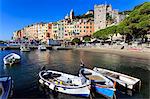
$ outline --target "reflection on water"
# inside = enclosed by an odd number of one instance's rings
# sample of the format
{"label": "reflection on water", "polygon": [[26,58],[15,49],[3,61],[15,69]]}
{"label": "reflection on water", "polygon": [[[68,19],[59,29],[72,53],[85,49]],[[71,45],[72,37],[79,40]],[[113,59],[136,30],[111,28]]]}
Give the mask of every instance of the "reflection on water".
{"label": "reflection on water", "polygon": [[[150,84],[149,79],[150,71],[148,70],[150,67],[150,60],[143,60],[129,57],[125,57],[117,55],[111,54],[107,54],[95,52],[81,51],[72,50],[71,52],[70,50],[64,51],[50,51],[50,50],[39,52],[41,51],[36,50],[29,52],[21,52],[18,50],[7,50],[3,51],[0,51],[0,75],[10,75],[13,77],[14,81],[14,93],[13,97],[16,98],[40,98],[61,99],[83,99],[81,98],[63,94],[59,93],[58,96],[54,96],[49,92],[51,91],[43,91],[39,88],[38,77],[38,72],[40,71],[41,67],[45,66],[48,69],[56,70],[77,75],[78,75],[78,71],[80,68],[79,63],[80,65],[80,59],[82,59],[88,68],[93,68],[94,66],[101,67],[127,74],[141,79],[142,81],[142,85],[141,92],[136,94],[135,95],[131,97],[126,95],[117,95],[118,98],[148,98],[149,96],[149,90]],[[2,60],[4,56],[12,52],[18,53],[21,57],[21,63],[13,66],[12,67],[3,65],[3,60]],[[99,95],[95,95],[99,98],[103,98]]]}

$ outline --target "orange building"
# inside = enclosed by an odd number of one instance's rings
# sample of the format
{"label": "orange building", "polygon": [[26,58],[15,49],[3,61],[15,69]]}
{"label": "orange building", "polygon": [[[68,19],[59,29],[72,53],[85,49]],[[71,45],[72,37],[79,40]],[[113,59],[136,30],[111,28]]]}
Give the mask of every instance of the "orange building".
{"label": "orange building", "polygon": [[48,28],[47,32],[46,37],[47,40],[52,38],[52,23],[48,23]]}
{"label": "orange building", "polygon": [[75,36],[79,37],[77,36],[81,37],[88,36],[86,35],[91,36],[93,34],[94,30],[94,20],[90,19],[80,19],[79,22],[78,21],[75,25],[75,32],[79,33],[78,34],[78,35]]}

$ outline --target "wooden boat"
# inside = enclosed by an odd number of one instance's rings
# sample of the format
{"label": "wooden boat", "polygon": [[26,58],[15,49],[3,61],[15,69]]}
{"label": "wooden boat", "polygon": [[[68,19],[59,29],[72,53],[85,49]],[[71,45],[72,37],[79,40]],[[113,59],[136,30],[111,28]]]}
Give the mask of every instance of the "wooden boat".
{"label": "wooden boat", "polygon": [[9,53],[11,54],[6,55],[3,59],[5,65],[12,65],[16,63],[19,63],[21,59],[21,57],[17,54],[13,53]]}
{"label": "wooden boat", "polygon": [[123,74],[109,70],[101,68],[99,68],[95,67],[93,70],[98,73],[100,73],[111,79],[121,85],[127,88],[132,90],[136,90],[137,88],[137,86],[139,90],[141,85],[141,80],[137,78],[136,78]]}
{"label": "wooden boat", "polygon": [[54,91],[63,93],[77,96],[89,97],[90,93],[90,81],[85,79],[85,78],[72,75],[56,71],[48,70],[43,70],[45,71],[41,71],[39,74],[40,79],[39,81],[40,83],[45,85],[46,86],[47,86],[52,90]]}
{"label": "wooden boat", "polygon": [[0,77],[0,99],[7,99],[11,96],[12,92],[12,88],[13,84],[12,78],[8,76],[9,77],[5,76],[7,77]]}
{"label": "wooden boat", "polygon": [[42,51],[46,51],[46,46],[44,45],[39,45],[38,48],[38,50]]}
{"label": "wooden boat", "polygon": [[23,44],[20,46],[20,50],[23,52],[29,52],[30,50],[29,46],[27,45],[29,44]]}
{"label": "wooden boat", "polygon": [[95,90],[96,92],[106,97],[107,98],[113,98],[115,94],[115,92],[114,83],[110,80],[104,76],[99,73],[96,72],[90,69],[85,68],[81,68],[79,72],[79,76],[84,77],[89,80],[91,81],[92,86]]}

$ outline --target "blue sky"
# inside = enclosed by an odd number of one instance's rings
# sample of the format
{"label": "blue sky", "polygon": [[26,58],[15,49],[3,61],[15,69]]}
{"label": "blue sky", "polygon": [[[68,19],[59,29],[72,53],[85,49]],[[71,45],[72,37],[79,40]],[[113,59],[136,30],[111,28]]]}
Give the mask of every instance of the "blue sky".
{"label": "blue sky", "polygon": [[38,22],[53,22],[64,18],[65,15],[72,9],[74,9],[75,15],[77,15],[82,14],[91,9],[94,9],[94,5],[97,4],[101,4],[106,2],[104,1],[107,1],[108,4],[112,4],[112,6],[114,9],[118,9],[119,11],[130,10],[134,8],[134,6],[150,0],[0,0],[0,40],[10,40],[12,36],[12,32],[16,30],[20,29],[27,25]]}

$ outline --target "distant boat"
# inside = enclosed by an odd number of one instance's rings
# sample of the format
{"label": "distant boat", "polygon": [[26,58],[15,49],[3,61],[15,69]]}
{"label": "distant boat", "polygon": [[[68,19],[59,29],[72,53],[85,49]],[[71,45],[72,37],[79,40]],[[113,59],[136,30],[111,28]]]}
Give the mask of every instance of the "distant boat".
{"label": "distant boat", "polygon": [[39,49],[37,50],[46,51],[46,46],[44,45],[39,45],[38,48]]}
{"label": "distant boat", "polygon": [[123,74],[109,70],[101,68],[99,68],[95,67],[93,70],[98,73],[100,73],[114,81],[126,88],[133,90],[138,89],[136,88],[140,89],[141,84],[141,80],[137,78],[136,78]]}
{"label": "distant boat", "polygon": [[114,87],[114,83],[110,80],[101,74],[94,71],[90,69],[85,68],[81,68],[79,72],[79,76],[84,77],[92,82],[91,83],[91,84],[93,88],[94,88],[96,92],[102,95],[107,98],[112,98],[116,95],[115,94],[116,89]]}
{"label": "distant boat", "polygon": [[13,53],[9,53],[11,54],[6,55],[3,59],[5,65],[12,65],[16,63],[19,63],[21,59],[21,57],[17,54]]}
{"label": "distant boat", "polygon": [[77,96],[89,97],[90,93],[90,84],[89,80],[84,79],[86,78],[76,76],[69,74],[64,73],[56,71],[48,70],[44,71],[41,71],[39,74],[40,79],[39,81],[40,83],[45,85],[49,87],[51,90],[55,90],[54,91],[63,93]]}
{"label": "distant boat", "polygon": [[30,50],[29,45],[27,44],[23,44],[20,46],[20,50],[23,52],[29,52]]}
{"label": "distant boat", "polygon": [[4,77],[0,77],[0,99],[7,99],[11,96],[12,92],[12,88],[13,84],[12,78],[8,76],[9,77],[6,76]]}

